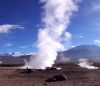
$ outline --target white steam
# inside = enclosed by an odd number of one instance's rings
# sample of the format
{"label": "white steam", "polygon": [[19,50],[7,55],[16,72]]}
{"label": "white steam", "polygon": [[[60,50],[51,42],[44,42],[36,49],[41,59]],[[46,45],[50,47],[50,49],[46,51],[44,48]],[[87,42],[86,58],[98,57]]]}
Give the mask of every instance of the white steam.
{"label": "white steam", "polygon": [[88,59],[79,59],[79,64],[78,65],[83,68],[92,69],[98,69],[98,67],[93,66],[93,63],[88,62]]}
{"label": "white steam", "polygon": [[1,64],[4,62],[0,61],[0,65]]}
{"label": "white steam", "polygon": [[40,2],[44,4],[43,9],[44,12],[42,14],[42,27],[39,29],[37,46],[38,48],[38,53],[36,57],[37,58],[32,58],[28,65],[32,67],[31,68],[41,69],[45,69],[47,67],[51,67],[54,63],[54,62],[56,59],[57,55],[57,51],[61,51],[65,49],[66,47],[66,45],[62,44],[66,42],[67,45],[71,39],[71,34],[68,32],[66,30],[70,22],[70,19],[73,13],[74,12],[78,10],[77,3],[76,5],[75,1],[71,0],[55,0],[57,1],[53,0],[41,0]]}

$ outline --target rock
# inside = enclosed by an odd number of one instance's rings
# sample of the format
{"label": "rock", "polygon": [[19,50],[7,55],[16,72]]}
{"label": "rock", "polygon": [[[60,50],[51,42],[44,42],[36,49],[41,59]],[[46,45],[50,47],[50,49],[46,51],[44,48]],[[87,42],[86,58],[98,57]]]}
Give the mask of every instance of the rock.
{"label": "rock", "polygon": [[57,68],[55,67],[47,67],[46,70],[57,70]]}
{"label": "rock", "polygon": [[61,81],[65,81],[67,79],[66,75],[62,75],[64,74],[60,75],[56,75],[46,80],[46,82],[50,82]]}
{"label": "rock", "polygon": [[32,70],[27,68],[25,69],[16,69],[14,72],[22,74],[28,74],[32,73]]}
{"label": "rock", "polygon": [[30,69],[24,69],[22,72],[22,73],[27,74],[31,73],[33,71]]}

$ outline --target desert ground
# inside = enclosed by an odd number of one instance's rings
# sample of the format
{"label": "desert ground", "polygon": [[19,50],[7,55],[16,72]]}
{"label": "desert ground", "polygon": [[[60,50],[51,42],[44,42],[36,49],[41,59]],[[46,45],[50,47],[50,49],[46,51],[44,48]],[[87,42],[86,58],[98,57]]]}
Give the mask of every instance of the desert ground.
{"label": "desert ground", "polygon": [[[21,69],[13,67],[0,67],[0,86],[100,86],[100,69],[89,69],[81,68],[75,63],[63,63],[65,64],[61,63],[63,64],[57,64],[53,66],[60,67],[63,69],[59,70],[41,70],[31,69],[33,70],[29,73],[25,72],[28,70],[26,69]],[[45,80],[49,80],[48,79],[53,77],[54,76],[56,75],[64,75],[66,76],[66,80],[62,81],[54,81],[48,82]],[[100,66],[100,63],[95,63],[96,66]]]}

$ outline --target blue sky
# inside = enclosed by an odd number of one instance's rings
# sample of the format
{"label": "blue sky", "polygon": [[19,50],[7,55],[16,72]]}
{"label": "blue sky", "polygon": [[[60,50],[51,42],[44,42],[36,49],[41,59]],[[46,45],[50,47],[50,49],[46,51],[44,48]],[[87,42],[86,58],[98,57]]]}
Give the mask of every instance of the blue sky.
{"label": "blue sky", "polygon": [[[43,10],[42,9],[42,4],[39,3],[39,0],[0,0],[0,53],[11,52],[22,52],[27,53],[32,52],[36,52],[36,44],[38,29],[41,23],[41,14]],[[83,0],[79,5],[79,11],[75,13],[71,19],[70,26],[69,24],[68,30],[72,35],[72,39],[71,43],[73,43],[70,45],[74,46],[86,44],[91,44],[100,45],[100,0]]]}

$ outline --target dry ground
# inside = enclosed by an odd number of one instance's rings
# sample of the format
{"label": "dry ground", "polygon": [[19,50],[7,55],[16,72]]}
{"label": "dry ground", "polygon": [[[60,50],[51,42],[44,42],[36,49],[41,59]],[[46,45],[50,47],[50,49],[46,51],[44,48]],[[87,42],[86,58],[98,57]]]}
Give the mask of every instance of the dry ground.
{"label": "dry ground", "polygon": [[[33,72],[29,74],[24,74],[20,72],[21,71],[17,69],[12,67],[0,67],[0,86],[100,86],[100,69],[95,70],[91,70],[85,69],[79,67],[75,64],[71,63],[66,63],[68,64],[60,64],[56,65],[62,67],[62,69],[60,70],[33,70]],[[67,80],[65,81],[49,82],[45,82],[45,80],[46,80],[50,77],[55,76],[53,75],[57,75],[58,74],[65,74],[67,76]]]}

